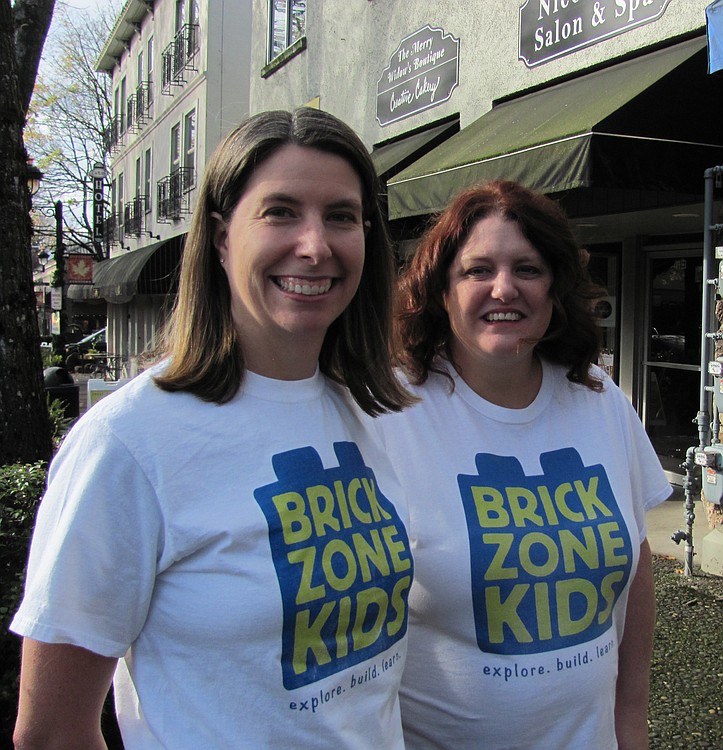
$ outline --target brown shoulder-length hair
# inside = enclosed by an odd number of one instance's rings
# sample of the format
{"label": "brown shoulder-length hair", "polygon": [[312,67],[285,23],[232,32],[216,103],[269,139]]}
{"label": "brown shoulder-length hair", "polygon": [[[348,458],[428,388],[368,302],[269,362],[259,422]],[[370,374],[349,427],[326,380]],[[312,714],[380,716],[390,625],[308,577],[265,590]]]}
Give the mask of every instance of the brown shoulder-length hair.
{"label": "brown shoulder-length hair", "polygon": [[597,359],[599,351],[599,334],[591,308],[592,301],[606,293],[591,281],[586,268],[587,254],[577,245],[567,216],[556,201],[511,181],[495,181],[463,191],[437,218],[422,238],[416,253],[401,278],[398,291],[395,333],[399,361],[413,383],[424,383],[431,372],[445,372],[434,362],[440,354],[454,364],[450,344],[450,324],[443,300],[447,287],[450,266],[475,224],[486,216],[497,215],[517,223],[523,235],[537,249],[551,269],[553,277],[550,293],[553,301],[553,315],[546,333],[535,345],[535,351],[549,360],[566,366],[568,380],[596,390],[601,390],[601,382],[591,374],[590,367]]}
{"label": "brown shoulder-length hair", "polygon": [[395,378],[390,355],[394,261],[378,200],[378,179],[368,152],[352,129],[332,115],[309,107],[290,111],[269,111],[253,116],[233,130],[218,146],[205,168],[198,201],[184,249],[176,304],[162,335],[159,353],[169,358],[168,366],[154,381],[166,391],[188,391],[209,402],[226,403],[238,392],[244,373],[244,358],[241,344],[232,320],[230,287],[213,244],[214,222],[210,215],[215,211],[228,221],[243,194],[252,172],[280,148],[291,143],[342,156],[354,169],[361,180],[363,220],[369,224],[365,242],[365,260],[359,287],[347,309],[332,323],[325,336],[319,360],[320,370],[333,380],[346,386],[363,410],[373,416],[386,411],[397,411],[410,403],[411,398]]}

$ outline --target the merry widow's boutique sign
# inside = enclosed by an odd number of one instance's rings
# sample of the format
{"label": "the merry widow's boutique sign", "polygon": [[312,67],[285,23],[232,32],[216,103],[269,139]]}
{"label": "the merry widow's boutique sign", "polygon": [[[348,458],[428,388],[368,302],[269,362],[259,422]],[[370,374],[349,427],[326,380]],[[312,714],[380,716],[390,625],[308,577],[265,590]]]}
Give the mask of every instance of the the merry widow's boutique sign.
{"label": "the merry widow's boutique sign", "polygon": [[520,9],[519,34],[519,56],[529,68],[540,64],[658,19],[662,16],[670,0],[527,0]]}
{"label": "the merry widow's boutique sign", "polygon": [[404,38],[391,56],[388,67],[384,69],[377,83],[376,116],[380,125],[384,126],[437,105],[449,99],[459,80],[459,39],[427,25]]}

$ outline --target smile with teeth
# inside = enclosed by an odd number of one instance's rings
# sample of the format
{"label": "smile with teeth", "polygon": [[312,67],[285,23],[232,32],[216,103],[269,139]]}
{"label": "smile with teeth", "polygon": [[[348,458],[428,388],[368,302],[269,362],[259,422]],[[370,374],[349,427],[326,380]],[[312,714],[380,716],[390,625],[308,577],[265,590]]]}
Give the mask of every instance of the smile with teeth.
{"label": "smile with teeth", "polygon": [[332,285],[332,279],[328,278],[310,280],[296,277],[275,277],[275,282],[283,291],[309,296],[316,296],[324,294],[328,292]]}
{"label": "smile with teeth", "polygon": [[494,312],[483,316],[484,320],[491,322],[506,321],[512,322],[516,321],[521,320],[523,316],[517,312]]}

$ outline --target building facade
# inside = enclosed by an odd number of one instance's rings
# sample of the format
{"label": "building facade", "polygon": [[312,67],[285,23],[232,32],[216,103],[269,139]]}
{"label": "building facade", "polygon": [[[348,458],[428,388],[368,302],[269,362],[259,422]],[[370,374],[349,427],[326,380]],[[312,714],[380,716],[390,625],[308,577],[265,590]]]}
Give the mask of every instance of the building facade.
{"label": "building facade", "polygon": [[110,248],[110,259],[94,266],[94,293],[108,301],[109,351],[129,361],[129,375],[137,371],[137,357],[155,345],[157,332],[172,303],[183,242],[196,201],[197,187],[206,159],[225,134],[248,114],[252,8],[249,0],[126,0],[96,67],[113,78],[112,122],[106,136],[111,168],[103,182],[105,187],[102,239]]}
{"label": "building facade", "polygon": [[[672,481],[679,481],[686,449],[699,441],[694,421],[699,403],[700,377],[704,170],[723,163],[723,80],[707,69],[705,0],[533,0],[456,2],[452,0],[315,0],[283,3],[254,0],[250,111],[312,104],[338,115],[354,127],[368,145],[386,187],[390,225],[400,257],[410,252],[429,218],[465,186],[493,178],[516,179],[559,200],[570,216],[583,246],[590,251],[593,276],[609,290],[602,323],[605,348],[601,360],[635,405]],[[716,213],[720,213],[720,196],[716,192]]]}

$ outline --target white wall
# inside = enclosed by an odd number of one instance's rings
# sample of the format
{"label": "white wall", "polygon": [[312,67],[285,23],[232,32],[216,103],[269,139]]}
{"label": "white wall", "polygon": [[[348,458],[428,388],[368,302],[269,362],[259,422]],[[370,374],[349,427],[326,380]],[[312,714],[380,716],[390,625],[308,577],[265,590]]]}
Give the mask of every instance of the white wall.
{"label": "white wall", "polygon": [[[448,115],[460,113],[462,127],[484,114],[495,100],[650,45],[705,26],[705,8],[711,0],[671,0],[660,19],[530,69],[518,57],[519,10],[522,0],[477,0],[470,2],[448,0],[307,0],[307,48],[264,80],[258,73],[266,62],[268,0],[253,0],[254,18],[250,111],[299,106],[320,95],[322,108],[341,117],[356,129],[369,146]],[[427,24],[460,38],[460,82],[448,102],[384,127],[376,124],[376,82],[402,39]],[[580,5],[581,12],[590,12],[595,0],[567,0]],[[631,0],[608,0],[604,5],[611,14],[617,4]]]}

